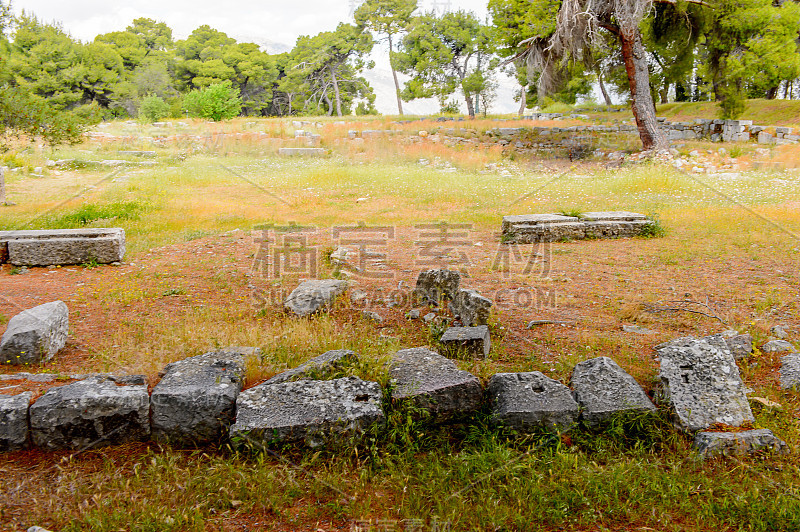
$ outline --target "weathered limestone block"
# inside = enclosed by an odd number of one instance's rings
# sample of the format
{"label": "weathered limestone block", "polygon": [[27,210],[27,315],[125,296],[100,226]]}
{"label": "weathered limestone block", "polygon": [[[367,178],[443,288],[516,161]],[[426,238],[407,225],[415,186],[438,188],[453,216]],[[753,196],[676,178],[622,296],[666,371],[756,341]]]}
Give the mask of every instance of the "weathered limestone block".
{"label": "weathered limestone block", "polygon": [[315,157],[319,157],[324,156],[325,152],[325,148],[303,147],[283,147],[279,149],[279,155],[284,156],[296,156]]}
{"label": "weathered limestone block", "polygon": [[285,309],[292,312],[298,316],[304,317],[329,308],[337,297],[345,292],[348,286],[346,281],[331,279],[323,280],[310,280],[302,283],[290,293],[284,304]]}
{"label": "weathered limestone block", "polygon": [[608,419],[615,414],[622,412],[635,411],[655,411],[656,409],[639,384],[613,360],[607,357],[598,357],[578,363],[573,371],[570,383],[577,401],[581,406],[581,417],[590,425],[594,426]]}
{"label": "weathered limestone block", "polygon": [[754,420],[745,392],[745,387],[741,379],[737,365],[724,339],[717,337],[699,339],[685,336],[660,345],[655,348],[660,358],[660,376],[664,398],[674,407],[677,424],[686,431],[702,430],[717,422],[736,427]]}
{"label": "weathered limestone block", "polygon": [[304,442],[313,448],[335,439],[340,441],[342,437],[356,437],[372,426],[384,422],[384,415],[381,406],[382,393],[379,383],[364,381],[353,376],[329,381],[315,381],[305,380],[268,385],[262,384],[241,393],[237,400],[237,419],[230,429],[231,439],[263,445],[273,442]]}
{"label": "weathered limestone block", "polygon": [[713,338],[717,337],[722,338],[727,345],[735,360],[743,360],[751,355],[753,348],[753,342],[751,334],[738,334],[738,332],[734,330],[728,330],[713,336],[707,338]]}
{"label": "weathered limestone block", "polygon": [[445,300],[450,301],[454,299],[459,288],[460,280],[460,275],[458,272],[446,269],[433,269],[424,271],[419,274],[414,292],[416,302],[430,304],[438,306],[441,301]]}
{"label": "weathered limestone block", "polygon": [[150,399],[151,413],[151,427],[153,439],[179,446],[191,446],[218,442],[226,436],[236,414],[236,400],[242,387],[245,373],[245,355],[237,350],[231,349],[210,352],[168,364],[164,369],[162,378],[154,388]]}
{"label": "weathered limestone block", "polygon": [[794,353],[798,351],[792,344],[787,341],[783,340],[770,340],[761,346],[761,351],[765,353]]}
{"label": "weathered limestone block", "polygon": [[28,440],[29,430],[29,408],[32,392],[24,392],[17,395],[0,395],[0,452],[13,451],[24,448]]}
{"label": "weathered limestone block", "polygon": [[622,211],[585,212],[578,217],[572,217],[554,214],[518,215],[503,217],[502,232],[504,241],[519,243],[552,242],[567,240],[577,240],[587,238],[613,238],[638,236],[655,223],[642,214]]}
{"label": "weathered limestone block", "polygon": [[392,400],[410,400],[416,406],[427,410],[435,420],[443,421],[456,416],[474,411],[480,405],[483,395],[483,390],[477,377],[466,371],[459,370],[453,361],[425,348],[414,348],[398,351],[390,360],[390,376],[396,385],[392,392]]}
{"label": "weathered limestone block", "polygon": [[343,349],[328,351],[296,367],[283,372],[267,380],[262,384],[278,384],[306,377],[319,378],[327,374],[358,360],[358,356],[355,352]]}
{"label": "weathered limestone block", "polygon": [[569,389],[559,382],[549,378],[540,372],[528,372],[526,373],[501,373],[493,375],[489,381],[487,392],[488,397],[492,402],[492,413],[494,421],[520,432],[528,432],[544,427],[561,431],[565,431],[572,427],[579,417],[579,407]]}
{"label": "weathered limestone block", "polygon": [[640,235],[648,228],[652,226],[654,222],[649,220],[617,221],[610,220],[606,221],[598,221],[594,222],[590,221],[585,222],[585,238],[627,238]]}
{"label": "weathered limestone block", "polygon": [[781,357],[782,364],[780,370],[780,384],[782,389],[795,389],[800,390],[800,353],[796,353]]}
{"label": "weathered limestone block", "polygon": [[740,456],[754,453],[760,451],[767,451],[779,454],[786,454],[790,452],[786,443],[778,438],[769,429],[757,429],[738,432],[698,432],[695,437],[693,446],[703,458],[718,456]]}
{"label": "weathered limestone block", "polygon": [[69,330],[69,312],[65,303],[61,301],[55,301],[40,305],[24,311],[16,315],[9,320],[7,329],[0,340],[0,363],[19,365],[26,364],[34,364],[49,361],[60,350],[65,346]]}
{"label": "weathered limestone block", "polygon": [[125,251],[125,234],[122,228],[109,228],[105,229],[72,229],[50,230],[0,231],[0,262],[9,262],[15,265],[36,266],[79,264],[86,262],[109,263],[122,261]]}
{"label": "weathered limestone block", "polygon": [[455,315],[459,317],[463,325],[469,327],[475,326],[488,325],[491,309],[493,304],[492,300],[483,296],[476,291],[471,289],[458,289],[454,298],[449,305],[451,312]]}
{"label": "weathered limestone block", "polygon": [[[149,395],[143,376],[116,380],[108,378],[95,377],[49,390],[30,407],[30,424],[32,439],[35,445],[46,450],[69,449],[84,449],[147,439],[150,433],[149,406]],[[133,382],[138,384],[119,385],[126,382]]]}
{"label": "weathered limestone block", "polygon": [[455,354],[460,351],[485,356],[489,354],[491,347],[490,331],[487,325],[483,325],[475,327],[451,327],[446,330],[440,340],[449,354]]}

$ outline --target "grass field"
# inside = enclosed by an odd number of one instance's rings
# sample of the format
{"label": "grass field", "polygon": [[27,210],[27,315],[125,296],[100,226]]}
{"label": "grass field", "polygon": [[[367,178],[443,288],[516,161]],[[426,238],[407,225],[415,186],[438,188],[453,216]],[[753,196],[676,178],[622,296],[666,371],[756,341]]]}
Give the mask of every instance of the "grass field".
{"label": "grass field", "polygon": [[[494,299],[492,354],[485,360],[458,362],[484,380],[499,371],[542,371],[566,383],[576,362],[601,355],[610,356],[651,392],[658,372],[652,346],[677,336],[710,334],[729,328],[751,333],[761,346],[773,325],[785,325],[799,342],[800,196],[799,148],[782,145],[757,158],[753,146],[737,147],[738,172],[694,175],[652,162],[611,167],[601,160],[573,161],[514,156],[500,146],[452,147],[436,140],[437,122],[395,124],[386,119],[341,122],[329,119],[301,127],[319,133],[326,157],[311,159],[278,157],[276,148],[296,144],[291,120],[236,120],[217,125],[196,121],[176,122],[166,128],[120,121],[102,126],[86,144],[54,149],[24,145],[6,154],[8,195],[17,205],[0,209],[0,229],[123,226],[129,250],[123,265],[0,270],[0,327],[20,309],[58,298],[68,303],[72,330],[66,350],[49,364],[26,371],[144,373],[154,382],[164,364],[226,345],[258,346],[264,357],[248,367],[247,387],[331,348],[351,348],[363,357],[352,373],[385,382],[384,359],[396,349],[436,344],[437,329],[404,318],[408,304],[387,305],[388,294],[408,291],[419,271],[436,265],[423,261],[424,225],[444,223],[467,234],[436,259],[467,271],[463,283]],[[602,429],[521,437],[490,427],[486,410],[457,425],[429,427],[398,405],[388,405],[389,423],[357,444],[313,451],[287,448],[262,453],[236,452],[227,447],[186,451],[139,443],[77,454],[24,451],[0,456],[0,530],[23,530],[35,524],[60,531],[267,530],[711,530],[786,531],[800,528],[800,476],[795,455],[697,461],[688,439],[660,416],[618,419]],[[302,321],[286,316],[274,295],[293,288],[301,277],[338,275],[328,256],[343,241],[336,235],[359,224],[382,228],[386,258],[374,265],[385,277],[352,276],[356,288],[369,293],[367,308],[385,317],[380,325],[363,318],[360,307],[343,298],[329,314]],[[504,256],[498,232],[503,214],[622,210],[658,215],[665,237],[554,243],[545,249],[519,248],[520,256]],[[769,429],[798,450],[800,395],[778,389],[779,357],[758,352],[739,367],[753,394],[781,404],[780,410],[753,403],[757,426]],[[260,268],[261,226],[305,225],[304,248],[315,257],[319,271]],[[676,121],[712,111],[684,105],[658,111]],[[495,120],[456,123],[482,141]],[[706,314],[647,311],[655,307],[674,307],[676,301],[690,302]],[[396,134],[349,141],[350,129],[396,130]],[[716,157],[718,145],[696,141],[679,148]],[[563,320],[570,323],[525,329],[531,319]],[[622,331],[627,322],[656,331],[646,336]],[[403,139],[424,129],[432,135],[414,144]],[[788,111],[770,125],[800,123]],[[12,383],[0,393],[17,394],[23,386]],[[129,161],[114,167],[99,165],[102,160]],[[14,373],[20,368],[0,365],[0,373]],[[126,152],[155,151],[145,157]]]}

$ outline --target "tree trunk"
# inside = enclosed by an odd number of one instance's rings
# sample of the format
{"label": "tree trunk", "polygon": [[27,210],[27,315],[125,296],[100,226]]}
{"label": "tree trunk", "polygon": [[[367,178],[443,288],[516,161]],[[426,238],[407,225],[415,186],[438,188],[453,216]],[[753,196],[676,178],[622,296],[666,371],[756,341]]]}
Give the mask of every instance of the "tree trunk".
{"label": "tree trunk", "polygon": [[395,86],[396,92],[396,96],[399,114],[401,117],[404,113],[403,112],[401,94],[398,78],[396,72],[392,55],[393,53],[392,34],[388,32],[388,38],[390,66]]}
{"label": "tree trunk", "polygon": [[526,100],[527,96],[526,86],[522,84],[520,95],[520,106],[518,112],[518,117],[523,117],[527,104]]}
{"label": "tree trunk", "polygon": [[340,92],[336,75],[334,67],[330,67],[330,69],[334,91],[337,116],[341,117],[342,116]]}
{"label": "tree trunk", "polygon": [[602,75],[601,69],[598,64],[595,69],[600,89],[602,94],[605,101],[606,106],[608,107],[612,106],[612,102],[605,86]]}
{"label": "tree trunk", "polygon": [[475,110],[472,96],[468,94],[465,93],[465,100],[467,105],[467,109],[469,117],[473,119],[475,118]]}
{"label": "tree trunk", "polygon": [[641,39],[641,34],[638,29],[630,31],[620,31],[619,35],[621,43],[622,53],[631,92],[631,105],[643,146],[645,150],[664,148],[668,146],[667,140],[658,126],[655,114],[655,107],[650,89],[648,66],[646,52]]}
{"label": "tree trunk", "polygon": [[777,98],[779,86],[776,86],[769,88],[766,93],[766,99],[771,100],[773,100]]}
{"label": "tree trunk", "polygon": [[5,181],[4,170],[1,166],[0,169],[0,206],[5,206],[6,202]]}

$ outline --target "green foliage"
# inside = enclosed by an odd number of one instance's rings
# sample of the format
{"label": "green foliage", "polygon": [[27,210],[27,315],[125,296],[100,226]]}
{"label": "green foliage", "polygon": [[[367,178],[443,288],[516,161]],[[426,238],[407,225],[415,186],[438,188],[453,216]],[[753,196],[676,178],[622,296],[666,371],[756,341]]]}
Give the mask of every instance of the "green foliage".
{"label": "green foliage", "polygon": [[658,214],[654,213],[650,213],[649,217],[652,221],[652,223],[645,226],[642,229],[640,236],[646,238],[658,238],[666,236],[666,229],[663,225]]}
{"label": "green foliage", "polygon": [[396,55],[398,70],[411,76],[402,93],[403,99],[408,101],[418,98],[437,97],[443,106],[449,96],[459,89],[463,93],[469,115],[474,117],[476,97],[487,95],[492,89],[491,76],[496,65],[490,61],[493,50],[493,40],[491,28],[482,24],[474,14],[457,10],[438,17],[430,14],[416,17],[402,43],[403,51]]}
{"label": "green foliage", "polygon": [[159,97],[154,95],[151,95],[144,98],[141,103],[139,109],[139,114],[140,118],[145,119],[150,122],[154,122],[170,115],[170,108],[169,104]]}
{"label": "green foliage", "polygon": [[234,118],[241,112],[242,104],[238,88],[232,87],[231,81],[225,81],[221,83],[216,83],[202,89],[192,91],[185,97],[184,104],[189,113],[195,116],[218,121]]}
{"label": "green foliage", "polygon": [[22,134],[41,138],[51,144],[65,143],[74,144],[81,141],[81,136],[84,130],[84,122],[72,114],[55,109],[44,99],[30,94],[16,87],[5,86],[0,88],[0,129],[3,133]]}
{"label": "green foliage", "polygon": [[60,215],[53,215],[43,221],[43,224],[49,228],[77,228],[88,225],[99,220],[134,220],[139,218],[140,214],[148,210],[146,205],[136,201],[121,201],[103,205],[93,204],[85,204],[71,212]]}

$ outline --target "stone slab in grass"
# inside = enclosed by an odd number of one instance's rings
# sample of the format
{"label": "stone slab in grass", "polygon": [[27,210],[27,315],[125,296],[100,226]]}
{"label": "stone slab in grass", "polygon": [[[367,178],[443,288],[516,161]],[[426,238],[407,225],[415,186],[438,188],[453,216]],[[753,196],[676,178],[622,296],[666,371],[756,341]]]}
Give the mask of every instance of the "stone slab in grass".
{"label": "stone slab in grass", "polygon": [[28,440],[29,430],[29,408],[32,392],[25,392],[15,395],[0,395],[0,452],[12,451],[19,450],[25,447]]}
{"label": "stone slab in grass", "polygon": [[284,156],[318,157],[325,156],[325,148],[303,147],[283,147],[279,149],[279,155]]}
{"label": "stone slab in grass", "polygon": [[638,213],[623,211],[599,211],[597,212],[585,212],[580,214],[580,219],[591,222],[614,221],[644,221],[648,219],[646,215]]}
{"label": "stone slab in grass", "polygon": [[427,410],[433,420],[444,421],[457,416],[469,413],[477,409],[482,401],[483,391],[479,379],[470,373],[459,369],[454,362],[426,348],[412,348],[399,351],[392,356],[389,362],[390,366],[389,376],[393,381],[392,399],[411,401],[414,406]]}
{"label": "stone slab in grass", "polygon": [[30,407],[30,426],[33,443],[38,447],[48,450],[68,449],[79,450],[148,439],[150,433],[149,404],[148,390],[143,375],[122,379],[92,378],[55,388],[51,388]]}
{"label": "stone slab in grass", "polygon": [[738,432],[698,432],[695,437],[693,446],[703,458],[722,456],[742,456],[758,452],[770,452],[780,454],[786,454],[790,451],[788,445],[777,437],[768,429],[757,429]]}
{"label": "stone slab in grass", "polygon": [[559,382],[549,378],[540,372],[525,372],[521,373],[497,373],[490,378],[486,394],[492,403],[491,409],[493,421],[523,433],[539,430],[543,428],[564,431],[572,427],[578,419],[579,407],[570,390]]}
{"label": "stone slab in grass", "polygon": [[22,266],[41,266],[79,264],[94,261],[102,264],[122,261],[125,253],[125,231],[120,228],[99,228],[95,229],[69,229],[13,231],[0,231],[0,261]]}
{"label": "stone slab in grass", "polygon": [[728,330],[713,336],[718,336],[724,339],[735,360],[742,360],[750,356],[753,350],[753,340],[751,334],[740,334],[734,330]]}
{"label": "stone slab in grass", "polygon": [[581,408],[581,416],[590,426],[594,426],[608,419],[618,413],[636,411],[655,411],[656,409],[640,385],[614,361],[607,357],[597,357],[577,364],[573,370],[570,382],[575,397]]}
{"label": "stone slab in grass", "polygon": [[528,214],[526,215],[512,215],[504,216],[502,220],[502,229],[503,233],[508,232],[517,226],[544,225],[556,223],[573,222],[577,222],[580,220],[576,217],[554,214]]}
{"label": "stone slab in grass", "polygon": [[296,367],[283,372],[267,380],[262,384],[278,384],[307,377],[317,378],[318,379],[349,364],[357,361],[358,357],[356,353],[352,351],[343,349],[337,350],[330,350]]}
{"label": "stone slab in grass", "polygon": [[781,357],[780,380],[781,389],[795,389],[800,390],[800,353],[796,353]]}
{"label": "stone slab in grass", "polygon": [[446,353],[454,355],[459,352],[464,352],[485,357],[490,353],[491,345],[490,332],[488,326],[483,325],[475,327],[449,327],[442,336],[440,340]]}
{"label": "stone slab in grass", "polygon": [[245,373],[245,352],[234,348],[214,351],[168,364],[164,369],[162,378],[152,391],[150,402],[151,414],[151,430],[153,439],[179,446],[194,446],[218,442],[227,437],[229,427],[235,420],[236,400],[242,387]]}
{"label": "stone slab in grass", "polygon": [[455,315],[459,317],[463,325],[469,327],[475,326],[488,325],[491,309],[493,302],[476,291],[471,289],[458,289],[454,298],[449,305],[450,310]]}
{"label": "stone slab in grass", "polygon": [[613,220],[595,221],[588,221],[584,222],[585,232],[585,238],[590,239],[597,239],[628,238],[638,236],[642,234],[655,224],[649,220],[635,220],[631,221]]}
{"label": "stone slab in grass", "polygon": [[284,306],[286,310],[293,313],[298,316],[303,317],[322,311],[329,309],[336,297],[344,293],[347,289],[347,282],[343,280],[329,279],[323,280],[310,280],[302,283],[292,291],[284,302]]}
{"label": "stone slab in grass", "polygon": [[16,365],[35,364],[49,361],[65,346],[69,330],[69,312],[66,304],[62,301],[53,301],[26,310],[16,315],[9,320],[7,329],[0,340],[0,363]]}
{"label": "stone slab in grass", "polygon": [[379,384],[354,377],[349,377],[327,381],[317,381],[305,380],[268,385],[262,384],[241,393],[237,400],[237,419],[230,429],[230,437],[238,445],[247,445],[248,441],[257,447],[274,443],[293,443],[302,442],[312,447],[317,447],[331,441],[341,442],[348,438],[357,437],[374,425],[384,423],[384,414],[381,406],[382,392]]}
{"label": "stone slab in grass", "polygon": [[717,337],[698,338],[684,337],[654,347],[660,358],[660,380],[664,399],[673,406],[677,425],[688,431],[698,431],[718,423],[737,427],[754,420],[736,362],[724,339]]}

